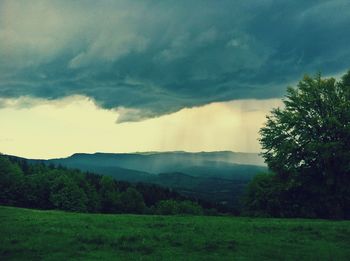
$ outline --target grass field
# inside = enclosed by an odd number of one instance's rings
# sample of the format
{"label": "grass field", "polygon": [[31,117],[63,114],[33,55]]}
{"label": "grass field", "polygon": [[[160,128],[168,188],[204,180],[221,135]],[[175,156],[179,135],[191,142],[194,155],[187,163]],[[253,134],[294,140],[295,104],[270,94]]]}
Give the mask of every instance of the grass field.
{"label": "grass field", "polygon": [[151,216],[86,214],[68,213],[57,211],[44,211],[5,207],[0,207],[0,260],[350,260],[350,221],[334,221],[291,219],[268,219],[225,217],[188,216]]}

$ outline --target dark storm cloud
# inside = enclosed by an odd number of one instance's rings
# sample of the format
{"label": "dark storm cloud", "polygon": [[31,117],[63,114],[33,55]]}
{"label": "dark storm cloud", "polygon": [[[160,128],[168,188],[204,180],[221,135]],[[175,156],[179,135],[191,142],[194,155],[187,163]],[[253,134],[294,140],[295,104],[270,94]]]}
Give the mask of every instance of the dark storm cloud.
{"label": "dark storm cloud", "polygon": [[281,97],[287,84],[294,82],[306,73],[336,74],[345,70],[350,66],[350,33],[350,1],[259,1],[90,1],[5,1],[0,4],[0,97],[32,96],[53,99],[77,94],[88,95],[104,108],[125,108],[121,121],[136,120],[172,112],[185,107],[200,105],[212,102],[248,98],[266,98]]}

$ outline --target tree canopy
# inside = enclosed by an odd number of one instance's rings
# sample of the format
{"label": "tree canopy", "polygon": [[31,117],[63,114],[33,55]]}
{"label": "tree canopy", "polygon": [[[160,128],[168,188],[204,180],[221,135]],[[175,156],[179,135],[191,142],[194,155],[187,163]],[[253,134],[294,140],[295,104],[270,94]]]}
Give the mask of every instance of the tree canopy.
{"label": "tree canopy", "polygon": [[197,204],[198,212],[188,210],[189,202],[197,202],[196,198],[191,198],[183,196],[172,190],[151,184],[142,184],[144,183],[133,184],[121,181],[117,181],[108,176],[102,176],[91,173],[85,173],[78,170],[70,169],[60,166],[48,165],[43,163],[33,163],[25,159],[0,154],[0,205],[5,205],[43,209],[59,209],[67,211],[100,213],[121,213],[150,214],[159,213],[161,202],[170,200],[181,206],[175,214],[202,214],[202,205]]}
{"label": "tree canopy", "polygon": [[[350,70],[338,81],[333,78],[322,78],[320,74],[313,77],[305,76],[299,83],[296,88],[289,87],[283,101],[284,107],[274,109],[268,117],[265,125],[260,131],[261,137],[260,142],[263,149],[263,156],[270,169],[277,175],[277,179],[266,176],[270,183],[276,180],[274,184],[279,187],[277,195],[283,202],[280,206],[279,215],[310,216],[334,218],[350,218]],[[261,184],[261,177],[254,183]],[[276,190],[272,194],[276,195]]]}

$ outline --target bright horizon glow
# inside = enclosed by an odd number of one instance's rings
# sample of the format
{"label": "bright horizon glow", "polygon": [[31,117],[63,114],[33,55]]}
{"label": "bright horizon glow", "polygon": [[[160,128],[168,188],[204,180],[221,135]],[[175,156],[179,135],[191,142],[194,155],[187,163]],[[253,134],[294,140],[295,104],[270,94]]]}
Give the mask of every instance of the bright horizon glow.
{"label": "bright horizon glow", "polygon": [[258,131],[266,120],[266,116],[271,109],[282,105],[281,99],[255,100],[241,100],[211,103],[200,107],[186,108],[174,113],[138,122],[132,122],[116,123],[124,108],[109,110],[100,108],[90,98],[83,96],[72,96],[58,100],[48,100],[23,97],[16,99],[0,99],[0,114],[1,122],[0,149],[1,153],[31,158],[45,159],[69,156],[74,153],[93,153],[98,152],[121,153],[157,151],[186,151],[190,152],[211,151],[260,152],[260,146],[258,142]]}

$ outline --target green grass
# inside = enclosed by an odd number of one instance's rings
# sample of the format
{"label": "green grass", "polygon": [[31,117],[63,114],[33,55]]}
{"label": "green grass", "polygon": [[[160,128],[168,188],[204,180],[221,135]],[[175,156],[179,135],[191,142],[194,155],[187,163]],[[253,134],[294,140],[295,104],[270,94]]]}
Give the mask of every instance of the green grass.
{"label": "green grass", "polygon": [[184,216],[154,216],[120,215],[86,214],[69,213],[58,211],[43,211],[6,207],[0,207],[0,260],[350,260],[350,221],[335,221],[292,219],[269,219],[226,217]]}

